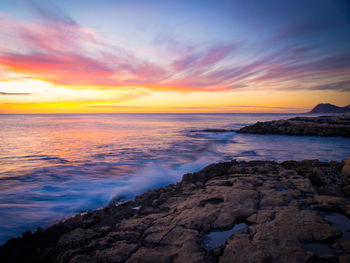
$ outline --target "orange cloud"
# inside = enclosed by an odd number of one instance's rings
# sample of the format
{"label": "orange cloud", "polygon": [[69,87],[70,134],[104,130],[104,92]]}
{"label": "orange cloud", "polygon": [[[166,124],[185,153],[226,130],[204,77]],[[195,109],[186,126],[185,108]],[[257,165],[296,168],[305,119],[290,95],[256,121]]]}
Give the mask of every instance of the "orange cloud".
{"label": "orange cloud", "polygon": [[70,54],[68,53],[62,56],[52,55],[46,55],[42,54],[28,55],[14,54],[0,57],[0,64],[9,70],[13,72],[31,76],[34,78],[40,79],[51,82],[55,84],[72,85],[110,85],[112,82],[110,78],[114,75],[114,72],[107,67],[96,60],[75,54]]}

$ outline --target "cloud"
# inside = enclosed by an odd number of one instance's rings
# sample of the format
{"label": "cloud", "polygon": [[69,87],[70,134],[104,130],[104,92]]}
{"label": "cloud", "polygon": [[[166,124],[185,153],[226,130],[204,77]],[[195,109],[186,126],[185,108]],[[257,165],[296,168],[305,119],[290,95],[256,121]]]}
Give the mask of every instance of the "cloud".
{"label": "cloud", "polygon": [[78,25],[76,21],[65,13],[62,10],[52,3],[42,2],[44,3],[39,4],[34,0],[23,0],[24,4],[25,2],[29,8],[39,15],[42,19],[51,23],[54,22],[57,24],[61,24],[71,26],[76,26]]}
{"label": "cloud", "polygon": [[342,26],[343,22],[340,17],[332,16],[328,16],[328,19],[325,19],[324,16],[312,17],[308,17],[300,20],[294,21],[285,27],[277,34],[275,39],[283,40],[288,39],[305,39],[305,37],[309,37],[316,34],[324,34],[333,30],[335,30],[341,26]]}
{"label": "cloud", "polygon": [[110,78],[113,74],[113,71],[106,65],[96,60],[87,57],[72,53],[61,54],[63,55],[30,54],[26,55],[18,54],[8,54],[5,56],[0,57],[0,64],[11,70],[13,72],[25,74],[57,84],[70,85],[106,85],[111,82]]}
{"label": "cloud", "polygon": [[[274,62],[268,61],[256,65],[257,70],[262,73],[253,79],[253,81],[258,82],[272,81],[284,83],[291,81],[299,83],[299,89],[309,89],[309,86],[315,86],[315,81],[318,84],[316,86],[323,86],[327,83],[334,87],[339,91],[346,91],[346,89],[340,88],[338,84],[339,78],[348,79],[342,84],[350,82],[350,65],[349,61],[350,57],[350,52],[345,51],[334,54],[325,54],[321,56],[312,57],[305,52],[302,51],[301,58],[298,57],[301,52],[294,48],[286,51],[284,55],[276,58]],[[310,88],[312,90],[315,88]]]}
{"label": "cloud", "polygon": [[301,110],[305,109],[305,110],[308,108],[304,108],[288,107],[280,107],[264,106],[260,106],[244,105],[231,105],[227,107],[232,108],[254,108],[271,109],[278,109],[295,110]]}
{"label": "cloud", "polygon": [[333,90],[346,92],[350,92],[350,80],[341,82],[326,84],[324,85],[314,86],[309,89],[314,90]]}
{"label": "cloud", "polygon": [[30,95],[33,93],[12,93],[4,92],[0,92],[0,95]]}
{"label": "cloud", "polygon": [[218,45],[212,46],[208,49],[201,53],[195,54],[189,54],[175,61],[172,66],[177,71],[200,70],[206,67],[210,67],[221,61],[230,55],[234,49],[235,45],[231,44],[229,45]]}
{"label": "cloud", "polygon": [[151,110],[155,111],[160,110],[164,110],[164,109],[177,111],[182,110],[205,110],[220,111],[224,110],[229,111],[236,111],[240,108],[262,109],[265,110],[294,110],[299,111],[304,110],[308,110],[308,108],[286,107],[261,106],[245,105],[231,105],[209,106],[177,106],[161,107],[153,106],[155,107],[149,106],[134,106],[114,105],[91,105],[87,106],[90,108],[111,109],[121,110],[125,109],[144,110]]}
{"label": "cloud", "polygon": [[[171,55],[150,61],[141,55],[137,56],[127,45],[123,47],[107,43],[105,38],[93,30],[82,26],[56,6],[47,4],[43,5],[33,0],[26,0],[27,5],[39,16],[39,22],[22,22],[0,13],[1,28],[0,35],[4,40],[4,44],[0,49],[0,64],[1,70],[10,74],[2,74],[1,81],[15,72],[21,78],[30,78],[44,80],[54,84],[65,85],[73,88],[77,85],[91,87],[95,89],[114,89],[126,87],[142,87],[149,90],[166,91],[170,90],[183,91],[213,91],[275,89],[280,90],[293,90],[302,89],[317,90],[324,89],[348,92],[350,79],[350,52],[339,49],[323,53],[319,47],[309,44],[294,42],[282,43],[273,38],[262,48],[252,47],[241,42],[223,43],[214,42],[196,46],[191,46],[161,35],[153,42],[155,46],[149,47],[154,54],[159,54],[157,43]],[[340,23],[337,19],[328,25],[322,20],[313,19],[308,25],[303,21],[291,25],[284,30],[286,35],[291,36],[319,30],[328,30],[327,26],[335,27]]]}

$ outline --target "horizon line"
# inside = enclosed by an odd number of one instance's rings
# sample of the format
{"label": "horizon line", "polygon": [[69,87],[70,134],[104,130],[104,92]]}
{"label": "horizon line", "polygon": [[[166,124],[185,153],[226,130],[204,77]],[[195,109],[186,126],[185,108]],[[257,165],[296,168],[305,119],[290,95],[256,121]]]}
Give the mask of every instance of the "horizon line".
{"label": "horizon line", "polygon": [[67,112],[48,113],[43,112],[27,113],[1,113],[0,111],[0,115],[45,115],[64,114],[68,115],[73,114],[85,115],[92,114],[286,114],[290,115],[301,114],[333,114],[331,113],[322,113],[300,112]]}

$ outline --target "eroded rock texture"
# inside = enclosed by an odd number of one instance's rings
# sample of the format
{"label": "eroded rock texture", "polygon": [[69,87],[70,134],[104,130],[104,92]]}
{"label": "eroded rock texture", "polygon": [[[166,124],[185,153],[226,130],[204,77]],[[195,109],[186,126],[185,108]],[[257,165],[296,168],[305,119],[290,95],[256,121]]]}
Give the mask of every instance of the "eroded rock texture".
{"label": "eroded rock texture", "polygon": [[238,131],[239,133],[262,134],[282,134],[286,135],[309,136],[321,136],[350,137],[350,116],[342,115],[344,116],[332,116],[310,117],[298,117],[286,120],[280,120],[264,122],[257,122],[256,124],[247,126],[242,128]]}
{"label": "eroded rock texture", "polygon": [[[350,177],[341,173],[344,163],[311,161],[289,161],[279,164],[274,162],[262,161],[240,162],[233,161],[211,165],[197,173],[185,175],[180,183],[151,191],[139,196],[133,201],[117,206],[113,204],[103,209],[76,216],[44,230],[39,230],[33,234],[29,232],[24,233],[22,238],[12,239],[0,248],[0,262],[345,262],[350,262],[350,232],[350,204],[346,190],[350,183]],[[233,234],[220,246],[210,249],[206,248],[205,242],[207,234],[213,231],[227,230],[240,223],[245,223],[247,227]]]}

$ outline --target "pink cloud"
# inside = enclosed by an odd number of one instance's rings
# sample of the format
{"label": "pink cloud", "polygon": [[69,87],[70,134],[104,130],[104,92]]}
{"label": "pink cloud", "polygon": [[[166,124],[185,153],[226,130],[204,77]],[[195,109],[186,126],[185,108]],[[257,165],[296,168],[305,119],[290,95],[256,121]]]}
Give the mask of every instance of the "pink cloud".
{"label": "pink cloud", "polygon": [[[176,42],[175,51],[170,58],[164,57],[161,65],[133,55],[132,50],[115,46],[109,43],[105,43],[103,37],[91,29],[82,27],[72,19],[62,14],[52,15],[50,11],[36,7],[45,23],[40,20],[36,23],[22,22],[0,13],[0,34],[5,44],[0,50],[0,66],[4,71],[19,73],[25,77],[42,79],[55,84],[96,86],[107,89],[111,89],[117,86],[142,86],[146,88],[160,90],[201,91],[219,91],[236,89],[243,90],[253,89],[257,86],[269,89],[271,82],[274,86],[300,88],[306,83],[314,83],[314,89],[328,89],[346,91],[343,85],[335,85],[339,81],[339,76],[350,75],[350,52],[320,56],[314,58],[308,48],[294,45],[273,49],[269,49],[258,55],[252,51],[244,53],[244,59],[237,59],[244,50],[244,46],[238,46],[234,44],[218,44],[196,50],[185,45],[181,53],[181,43]],[[283,83],[291,80],[298,82],[297,86]],[[344,84],[350,80],[343,77]],[[156,53],[157,47],[150,47]],[[327,82],[324,81],[325,76],[329,76]],[[2,74],[2,78],[6,78],[6,74]]]}
{"label": "pink cloud", "polygon": [[[108,84],[109,78],[113,75],[113,71],[106,66],[98,61],[82,56],[67,53],[63,56],[44,55],[40,54],[26,55],[14,54],[0,57],[0,64],[15,72],[31,75],[36,78],[47,80],[56,84],[77,85],[77,84],[84,85],[98,85],[102,83]],[[100,81],[104,78],[104,82]]]}

